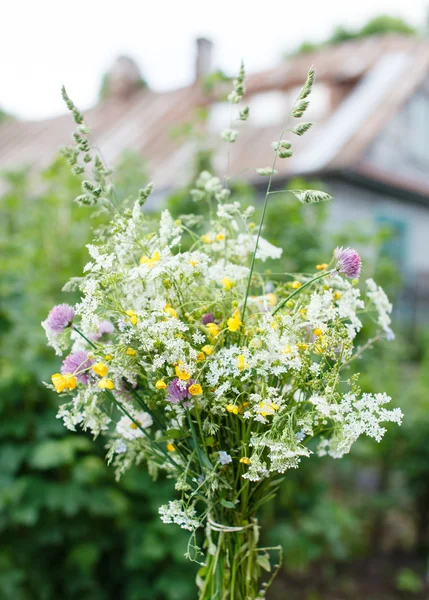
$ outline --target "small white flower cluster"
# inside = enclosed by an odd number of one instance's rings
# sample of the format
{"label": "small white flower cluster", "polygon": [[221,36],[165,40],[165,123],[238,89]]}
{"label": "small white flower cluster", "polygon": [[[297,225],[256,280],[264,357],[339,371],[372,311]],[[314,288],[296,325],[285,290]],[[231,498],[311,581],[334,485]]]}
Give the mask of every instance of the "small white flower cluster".
{"label": "small white flower cluster", "polygon": [[168,502],[168,505],[164,505],[159,508],[159,512],[162,522],[168,524],[174,523],[180,526],[180,527],[189,531],[195,531],[201,524],[198,518],[196,518],[197,514],[194,507],[184,507],[181,501],[176,500]]}

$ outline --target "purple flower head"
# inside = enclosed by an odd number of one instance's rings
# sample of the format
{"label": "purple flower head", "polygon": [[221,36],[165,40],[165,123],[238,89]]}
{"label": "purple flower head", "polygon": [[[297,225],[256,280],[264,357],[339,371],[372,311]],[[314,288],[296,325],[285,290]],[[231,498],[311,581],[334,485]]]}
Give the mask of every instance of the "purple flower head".
{"label": "purple flower head", "polygon": [[335,250],[335,257],[337,261],[336,268],[340,273],[344,273],[348,278],[354,279],[359,277],[361,269],[361,259],[357,251],[352,248],[347,248],[337,247]]}
{"label": "purple flower head", "polygon": [[[166,399],[173,404],[177,404],[181,403],[185,400],[192,398],[192,395],[188,392],[188,388],[194,383],[192,379],[185,381],[175,378],[168,386],[167,390],[168,394]],[[189,406],[191,405],[187,402],[182,404],[185,406]]]}
{"label": "purple flower head", "polygon": [[97,333],[93,333],[89,335],[89,338],[94,341],[98,341],[105,335],[109,335],[113,333],[114,331],[114,327],[112,323],[106,320],[104,320],[99,323],[99,329]]}
{"label": "purple flower head", "polygon": [[74,309],[70,306],[66,304],[61,304],[53,307],[49,313],[46,322],[47,325],[53,332],[60,333],[67,327],[71,325],[75,315]]}
{"label": "purple flower head", "polygon": [[88,371],[92,367],[93,362],[85,351],[78,351],[70,354],[65,358],[62,364],[61,371],[62,375],[69,373],[76,376],[77,380],[86,385],[89,383],[89,379],[90,377]]}
{"label": "purple flower head", "polygon": [[214,321],[214,317],[213,313],[205,313],[207,314],[203,314],[201,320],[203,325],[207,325],[209,323],[213,323]]}

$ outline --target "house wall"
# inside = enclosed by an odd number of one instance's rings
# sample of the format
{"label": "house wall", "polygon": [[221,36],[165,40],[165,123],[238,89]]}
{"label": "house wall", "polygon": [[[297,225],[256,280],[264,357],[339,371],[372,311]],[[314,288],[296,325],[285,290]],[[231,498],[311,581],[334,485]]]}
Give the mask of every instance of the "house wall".
{"label": "house wall", "polygon": [[337,230],[351,223],[359,229],[373,232],[379,226],[384,224],[395,229],[398,233],[390,248],[404,273],[404,279],[411,284],[417,275],[424,275],[429,278],[429,205],[425,207],[406,200],[399,200],[382,193],[369,190],[339,179],[330,179],[325,182],[328,188],[334,197],[334,201],[331,206],[332,228]]}
{"label": "house wall", "polygon": [[429,185],[429,80],[424,83],[393,118],[373,143],[366,153],[366,160],[386,172]]}

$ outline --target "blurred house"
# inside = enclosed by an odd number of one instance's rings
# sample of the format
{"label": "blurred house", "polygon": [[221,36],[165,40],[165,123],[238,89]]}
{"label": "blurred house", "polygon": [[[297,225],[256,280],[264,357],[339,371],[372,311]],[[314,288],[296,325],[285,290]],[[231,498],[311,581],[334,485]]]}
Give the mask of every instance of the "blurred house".
{"label": "blurred house", "polygon": [[[250,121],[240,125],[240,137],[231,152],[230,172],[247,180],[259,188],[266,183],[254,169],[272,165],[271,143],[277,139],[288,112],[305,78],[310,64],[316,67],[316,80],[309,110],[304,119],[314,121],[315,125],[304,137],[294,137],[294,155],[290,160],[278,160],[275,184],[281,190],[287,180],[298,175],[322,180],[337,200],[332,206],[333,220],[337,227],[344,221],[365,221],[369,227],[379,222],[393,228],[395,235],[387,250],[406,274],[410,288],[419,290],[415,301],[428,301],[429,286],[429,42],[410,37],[386,34],[328,47],[314,53],[291,57],[277,67],[247,76],[245,101],[250,107]],[[94,133],[95,143],[108,163],[113,163],[125,148],[136,151],[146,160],[157,190],[154,200],[159,204],[168,189],[188,183],[192,168],[189,158],[195,148],[196,140],[175,139],[171,134],[172,127],[193,120],[197,107],[206,106],[209,114],[207,126],[217,140],[219,131],[229,126],[229,106],[218,101],[219,93],[207,90],[203,84],[211,68],[211,42],[201,38],[198,42],[195,84],[180,89],[159,93],[143,87],[137,66],[132,60],[121,57],[105,82],[105,99],[84,114]],[[42,167],[50,162],[60,146],[69,142],[72,129],[70,115],[39,122],[7,122],[0,126],[0,169],[9,169],[24,164]],[[226,171],[226,148],[220,143],[215,163],[218,174]]]}

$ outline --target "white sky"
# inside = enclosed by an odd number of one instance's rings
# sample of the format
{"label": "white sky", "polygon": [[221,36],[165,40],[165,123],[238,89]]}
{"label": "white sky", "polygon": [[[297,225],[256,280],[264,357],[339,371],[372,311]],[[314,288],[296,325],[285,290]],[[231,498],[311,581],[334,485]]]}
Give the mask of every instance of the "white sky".
{"label": "white sky", "polygon": [[192,79],[194,70],[194,39],[199,36],[210,37],[215,43],[215,65],[230,73],[235,71],[242,57],[249,72],[273,65],[286,50],[294,48],[303,40],[317,41],[325,38],[338,23],[355,29],[372,17],[382,13],[403,17],[416,26],[426,22],[429,0],[246,0],[111,0],[10,0],[2,5],[2,30],[0,38],[0,106],[22,118],[40,118],[64,111],[59,89],[63,81],[74,101],[83,109],[95,102],[101,76],[118,54],[128,54],[137,61],[150,85],[157,90],[188,84]]}

